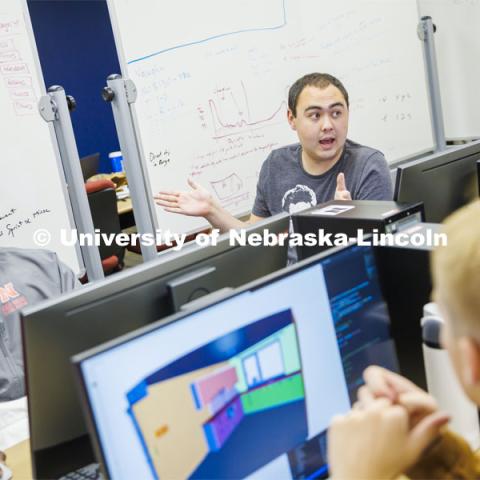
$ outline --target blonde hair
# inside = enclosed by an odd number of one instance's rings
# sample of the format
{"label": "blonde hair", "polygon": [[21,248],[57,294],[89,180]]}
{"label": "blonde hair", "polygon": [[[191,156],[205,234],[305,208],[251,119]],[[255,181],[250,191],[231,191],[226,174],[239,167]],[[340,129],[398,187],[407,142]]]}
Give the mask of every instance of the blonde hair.
{"label": "blonde hair", "polygon": [[434,292],[434,298],[441,301],[442,306],[446,308],[449,315],[456,318],[451,318],[451,325],[454,333],[469,333],[480,338],[480,201],[478,200],[455,212],[445,220],[443,230],[448,236],[448,246],[437,248],[432,255],[432,273]]}

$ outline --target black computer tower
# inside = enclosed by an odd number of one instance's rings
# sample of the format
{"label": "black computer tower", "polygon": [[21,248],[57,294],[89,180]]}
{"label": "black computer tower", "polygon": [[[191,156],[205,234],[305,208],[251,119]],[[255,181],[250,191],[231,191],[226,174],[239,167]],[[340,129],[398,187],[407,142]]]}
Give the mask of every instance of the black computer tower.
{"label": "black computer tower", "polygon": [[[300,238],[306,238],[307,234],[318,236],[319,242],[314,245],[306,245],[307,241],[297,247],[298,260],[304,259],[331,247],[333,243],[341,241],[345,235],[353,239],[358,239],[360,234],[363,238],[370,233],[395,233],[423,220],[424,219],[423,203],[403,204],[391,201],[354,200],[348,201],[338,201],[334,200],[297,213],[292,215],[293,230],[296,234],[300,234]],[[330,237],[325,238],[328,233]]]}

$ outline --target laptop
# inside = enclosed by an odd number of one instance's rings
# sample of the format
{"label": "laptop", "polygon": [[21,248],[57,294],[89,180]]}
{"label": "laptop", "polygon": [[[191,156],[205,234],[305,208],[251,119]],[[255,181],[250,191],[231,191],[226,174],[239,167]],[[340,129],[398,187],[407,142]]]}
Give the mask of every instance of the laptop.
{"label": "laptop", "polygon": [[362,371],[371,363],[398,371],[396,355],[389,331],[388,311],[381,295],[373,251],[370,247],[350,246],[321,254],[244,287],[222,298],[172,317],[169,321],[155,324],[73,357],[84,408],[97,456],[107,477],[112,479],[205,478],[324,478],[328,475],[326,433],[332,415],[348,412],[362,382]]}

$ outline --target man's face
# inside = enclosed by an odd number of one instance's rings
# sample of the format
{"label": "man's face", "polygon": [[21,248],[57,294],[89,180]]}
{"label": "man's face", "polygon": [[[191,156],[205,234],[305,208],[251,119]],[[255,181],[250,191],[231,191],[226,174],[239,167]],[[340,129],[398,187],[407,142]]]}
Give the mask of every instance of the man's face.
{"label": "man's face", "polygon": [[332,85],[323,89],[313,86],[306,86],[299,96],[296,111],[296,117],[289,109],[288,120],[290,125],[297,133],[304,152],[314,162],[338,160],[343,150],[347,135],[349,114],[345,99],[339,89]]}

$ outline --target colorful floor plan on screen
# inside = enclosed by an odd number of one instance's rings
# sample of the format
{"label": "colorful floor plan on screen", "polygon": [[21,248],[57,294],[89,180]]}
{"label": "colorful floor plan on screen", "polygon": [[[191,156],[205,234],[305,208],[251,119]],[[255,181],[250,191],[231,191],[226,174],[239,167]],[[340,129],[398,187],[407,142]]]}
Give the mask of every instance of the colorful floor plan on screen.
{"label": "colorful floor plan on screen", "polygon": [[204,345],[151,374],[127,393],[130,415],[155,478],[243,478],[307,438],[307,419],[303,378],[296,325],[291,311],[286,310],[254,322],[243,328],[231,332]]}

